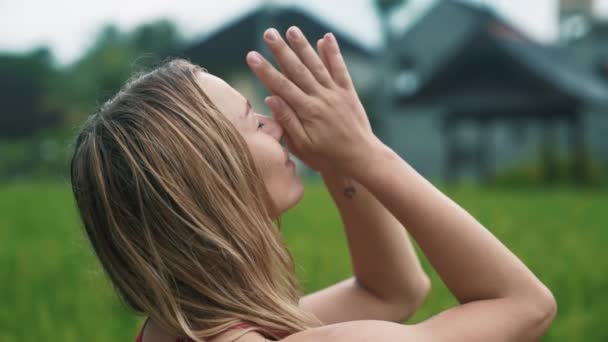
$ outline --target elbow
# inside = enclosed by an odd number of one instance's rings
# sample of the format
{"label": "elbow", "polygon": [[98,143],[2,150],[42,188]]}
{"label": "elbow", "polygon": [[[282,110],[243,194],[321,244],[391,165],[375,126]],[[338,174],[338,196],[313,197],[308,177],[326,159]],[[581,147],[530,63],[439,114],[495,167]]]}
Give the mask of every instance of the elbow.
{"label": "elbow", "polygon": [[431,281],[429,277],[425,274],[423,274],[420,279],[418,284],[414,303],[413,304],[416,310],[420,307],[421,307],[431,290]]}
{"label": "elbow", "polygon": [[552,292],[547,288],[543,286],[542,293],[539,297],[538,304],[538,319],[539,327],[543,335],[547,331],[550,326],[555,318],[557,314],[558,307],[557,302]]}
{"label": "elbow", "polygon": [[406,295],[399,300],[394,302],[396,305],[395,320],[392,320],[400,323],[405,321],[410,317],[422,306],[431,290],[431,282],[429,277],[425,274],[421,274],[420,278],[411,283],[411,287],[405,292]]}
{"label": "elbow", "polygon": [[529,311],[529,321],[531,324],[531,329],[529,330],[533,335],[531,340],[536,340],[542,337],[550,327],[557,314],[558,307],[556,299],[550,290],[543,285],[542,285],[537,294],[527,300],[526,306]]}

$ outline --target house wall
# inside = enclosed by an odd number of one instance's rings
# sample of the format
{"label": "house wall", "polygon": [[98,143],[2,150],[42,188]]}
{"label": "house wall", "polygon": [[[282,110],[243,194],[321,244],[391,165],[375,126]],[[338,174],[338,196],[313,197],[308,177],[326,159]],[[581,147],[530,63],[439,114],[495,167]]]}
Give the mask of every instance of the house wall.
{"label": "house wall", "polygon": [[[386,134],[379,137],[424,176],[431,179],[443,179],[445,171],[446,146],[441,129],[442,110],[438,108],[410,107],[392,113],[384,117],[383,123]],[[530,122],[515,126],[511,124],[497,122],[489,127],[492,140],[490,162],[496,172],[501,172],[509,168],[534,162],[540,158],[543,128],[540,122]],[[605,112],[597,109],[585,111],[582,116],[587,146],[592,160],[608,166],[608,107]],[[556,146],[558,155],[562,157],[570,156],[568,123],[558,122],[556,126]],[[464,124],[455,129],[463,144],[472,145],[476,143],[478,131],[473,124]],[[457,173],[460,179],[478,179],[474,165],[470,165]]]}
{"label": "house wall", "polygon": [[605,108],[601,108],[591,109],[585,113],[585,128],[588,133],[588,137],[589,145],[593,158],[608,167],[608,106]]}
{"label": "house wall", "polygon": [[445,152],[442,147],[443,145],[443,138],[440,129],[440,121],[441,111],[437,109],[420,107],[397,111],[385,115],[380,132],[385,133],[378,137],[388,145],[419,172],[426,177],[433,178],[438,178],[442,175],[443,161]]}

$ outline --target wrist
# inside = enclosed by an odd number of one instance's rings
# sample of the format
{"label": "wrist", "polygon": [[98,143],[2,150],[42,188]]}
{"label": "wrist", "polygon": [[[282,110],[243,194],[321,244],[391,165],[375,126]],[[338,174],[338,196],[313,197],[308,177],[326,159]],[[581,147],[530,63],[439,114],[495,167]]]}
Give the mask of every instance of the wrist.
{"label": "wrist", "polygon": [[350,166],[348,174],[350,176],[358,182],[365,185],[367,182],[376,180],[378,177],[382,178],[385,173],[385,169],[394,161],[401,159],[399,155],[386,145],[379,140],[371,144],[368,149],[362,151],[360,158]]}
{"label": "wrist", "polygon": [[393,154],[394,152],[379,139],[374,136],[371,139],[353,148],[354,155],[350,159],[348,163],[345,163],[345,168],[341,171],[351,176],[353,176],[364,170],[375,166],[380,162]]}

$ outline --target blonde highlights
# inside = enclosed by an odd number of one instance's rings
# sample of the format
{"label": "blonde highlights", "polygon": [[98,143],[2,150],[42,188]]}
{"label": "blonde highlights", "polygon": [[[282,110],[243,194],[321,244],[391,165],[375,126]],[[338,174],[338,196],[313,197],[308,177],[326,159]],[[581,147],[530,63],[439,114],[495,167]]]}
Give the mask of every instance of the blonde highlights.
{"label": "blonde highlights", "polygon": [[297,332],[321,323],[298,307],[300,292],[293,270],[293,261],[271,216],[271,200],[242,136],[210,100],[200,86],[198,78],[204,69],[178,58],[150,72],[133,77],[118,93],[85,122],[76,138],[71,165],[72,190],[88,237],[103,267],[123,301],[135,310],[149,315],[166,330],[200,341],[239,321],[253,322],[266,336],[275,336],[274,331]]}

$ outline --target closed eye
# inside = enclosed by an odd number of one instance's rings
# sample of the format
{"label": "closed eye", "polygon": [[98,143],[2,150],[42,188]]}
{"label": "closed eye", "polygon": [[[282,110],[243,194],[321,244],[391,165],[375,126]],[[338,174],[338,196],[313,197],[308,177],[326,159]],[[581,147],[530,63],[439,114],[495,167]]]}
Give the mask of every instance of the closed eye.
{"label": "closed eye", "polygon": [[257,124],[257,131],[266,125],[264,121],[259,118],[264,118],[264,116],[263,115],[255,114],[254,116],[256,120]]}

